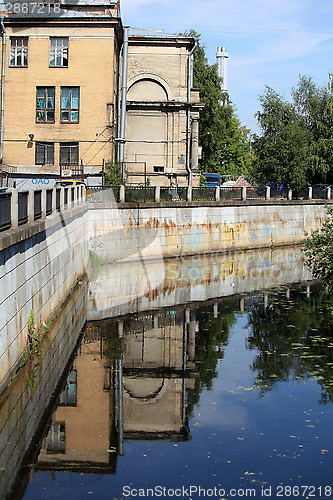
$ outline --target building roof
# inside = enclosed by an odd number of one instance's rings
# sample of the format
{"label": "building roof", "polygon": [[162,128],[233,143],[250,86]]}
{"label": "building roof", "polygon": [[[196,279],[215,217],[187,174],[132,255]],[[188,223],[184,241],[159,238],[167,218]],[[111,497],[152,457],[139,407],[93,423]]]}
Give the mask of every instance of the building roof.
{"label": "building roof", "polygon": [[159,29],[145,29],[129,28],[129,43],[132,45],[174,45],[185,45],[190,47],[195,45],[195,38],[191,36],[184,35],[172,33],[168,33],[163,30]]}
{"label": "building roof", "polygon": [[180,35],[167,33],[163,30],[159,29],[147,29],[131,28],[130,26],[129,31],[129,36],[151,37],[169,37],[173,38],[178,36]]}
{"label": "building roof", "polygon": [[36,0],[26,0],[23,2],[18,2],[18,0],[0,0],[0,9],[2,17],[12,19],[21,18],[60,18],[67,17],[71,18],[84,17],[120,17],[120,7],[118,1],[110,0],[62,0],[51,2],[36,2]]}

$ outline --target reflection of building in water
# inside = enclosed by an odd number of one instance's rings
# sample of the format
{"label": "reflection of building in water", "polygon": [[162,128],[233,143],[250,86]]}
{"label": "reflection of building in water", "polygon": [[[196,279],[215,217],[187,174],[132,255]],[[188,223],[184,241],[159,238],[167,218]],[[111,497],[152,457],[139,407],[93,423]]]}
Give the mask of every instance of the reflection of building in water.
{"label": "reflection of building in water", "polygon": [[103,344],[99,332],[91,329],[86,331],[85,338],[70,372],[67,378],[66,386],[60,397],[60,401],[54,414],[38,460],[37,468],[53,469],[66,468],[66,470],[83,471],[114,472],[116,463],[117,453],[113,452],[115,434],[113,429],[114,421],[114,396],[112,380],[113,368],[110,364],[108,359],[102,356]]}
{"label": "reflection of building in water", "polygon": [[189,320],[189,314],[186,314],[188,321],[184,321],[184,310],[178,313],[174,310],[147,316],[141,315],[138,319],[124,326],[123,351],[123,435],[124,439],[158,439],[163,438],[188,439],[189,435],[186,413],[187,391],[194,388],[194,360],[195,322]]}
{"label": "reflection of building in water", "polygon": [[[190,321],[189,311],[180,310],[114,319],[86,329],[84,340],[68,377],[57,408],[54,413],[38,459],[37,469],[94,472],[115,472],[117,455],[123,453],[123,439],[159,439],[164,438],[185,439],[189,437],[186,414],[187,391],[194,387],[193,375],[195,374],[194,351],[196,321]],[[117,353],[117,337],[122,341],[123,353]]]}

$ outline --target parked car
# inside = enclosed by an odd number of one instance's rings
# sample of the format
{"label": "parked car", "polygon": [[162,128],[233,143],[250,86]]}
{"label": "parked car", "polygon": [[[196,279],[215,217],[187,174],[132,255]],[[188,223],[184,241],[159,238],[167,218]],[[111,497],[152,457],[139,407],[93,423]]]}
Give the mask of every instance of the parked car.
{"label": "parked car", "polygon": [[221,185],[221,178],[220,174],[214,173],[206,173],[202,174],[205,179],[206,185],[206,187],[216,187]]}
{"label": "parked car", "polygon": [[286,189],[286,185],[283,183],[271,182],[269,182],[263,186],[258,188],[257,191],[257,195],[260,196],[265,196],[266,191],[266,187],[270,187],[272,189],[279,190],[283,191],[282,190]]}
{"label": "parked car", "polygon": [[89,195],[94,194],[94,191],[86,187],[86,186],[85,182],[81,181],[82,180],[63,179],[61,180],[56,181],[55,186],[56,187],[58,186],[63,187],[82,186],[84,186],[86,190],[86,195]]}
{"label": "parked car", "polygon": [[55,186],[59,186],[64,187],[73,186],[84,185],[85,187],[85,183],[83,181],[77,180],[65,179],[60,180],[56,181]]}

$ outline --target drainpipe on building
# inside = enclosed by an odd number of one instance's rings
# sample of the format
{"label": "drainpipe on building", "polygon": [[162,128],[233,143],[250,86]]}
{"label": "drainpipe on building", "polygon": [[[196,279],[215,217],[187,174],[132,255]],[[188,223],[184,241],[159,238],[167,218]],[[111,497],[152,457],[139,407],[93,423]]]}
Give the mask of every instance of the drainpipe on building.
{"label": "drainpipe on building", "polygon": [[4,90],[5,80],[6,58],[6,47],[7,43],[6,34],[3,17],[0,17],[0,27],[2,35],[2,58],[1,81],[1,87],[0,110],[0,163],[4,162],[3,161],[3,157],[4,135]]}
{"label": "drainpipe on building", "polygon": [[125,136],[126,122],[126,112],[127,90],[128,59],[128,38],[129,28],[124,26],[124,34],[122,52],[122,67],[121,90],[120,117],[119,122],[119,131],[117,140],[118,146],[118,160],[121,166],[121,177],[123,184],[125,180],[124,159]]}
{"label": "drainpipe on building", "polygon": [[186,167],[188,171],[188,184],[190,188],[192,185],[192,171],[190,163],[191,139],[191,89],[193,85],[193,54],[197,46],[197,40],[195,40],[195,43],[189,54],[188,61],[188,71],[187,94],[187,99],[188,103],[187,108],[187,126],[186,135],[187,139],[186,144]]}

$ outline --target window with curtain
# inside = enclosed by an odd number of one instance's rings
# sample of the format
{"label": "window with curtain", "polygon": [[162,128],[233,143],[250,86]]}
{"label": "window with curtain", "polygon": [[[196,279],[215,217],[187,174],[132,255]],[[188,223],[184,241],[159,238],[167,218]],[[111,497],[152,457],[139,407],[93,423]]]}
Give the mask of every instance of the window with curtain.
{"label": "window with curtain", "polygon": [[50,37],[50,67],[68,67],[68,47],[69,43],[68,38],[64,37]]}
{"label": "window with curtain", "polygon": [[54,123],[55,119],[55,87],[37,87],[36,110],[36,119],[37,123]]}
{"label": "window with curtain", "polygon": [[78,123],[79,121],[80,90],[79,87],[61,87],[61,100],[60,121],[63,123]]}
{"label": "window with curtain", "polygon": [[10,51],[10,67],[28,67],[28,37],[11,37],[10,40],[11,44]]}

